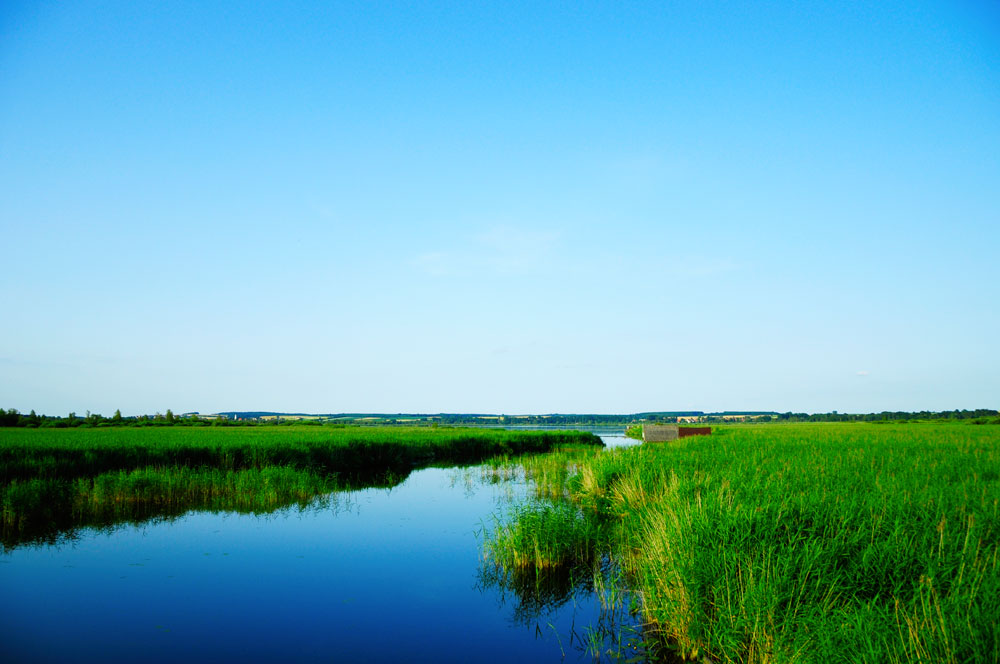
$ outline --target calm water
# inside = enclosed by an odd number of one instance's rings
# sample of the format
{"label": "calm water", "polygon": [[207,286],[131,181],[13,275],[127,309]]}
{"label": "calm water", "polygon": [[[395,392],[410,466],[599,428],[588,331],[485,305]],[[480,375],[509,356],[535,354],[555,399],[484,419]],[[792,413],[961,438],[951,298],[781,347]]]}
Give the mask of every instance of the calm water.
{"label": "calm water", "polygon": [[[563,587],[545,601],[491,584],[481,570],[479,533],[505,501],[525,494],[521,483],[490,484],[482,482],[478,469],[420,469],[394,490],[372,489],[333,495],[303,510],[295,508],[264,516],[199,512],[171,521],[122,527],[112,532],[83,531],[76,540],[62,544],[22,547],[0,554],[0,661],[227,661],[428,661],[483,662],[591,660],[584,642],[588,630],[608,626],[610,617],[586,588]],[[627,443],[624,439],[608,437],[608,445]]]}

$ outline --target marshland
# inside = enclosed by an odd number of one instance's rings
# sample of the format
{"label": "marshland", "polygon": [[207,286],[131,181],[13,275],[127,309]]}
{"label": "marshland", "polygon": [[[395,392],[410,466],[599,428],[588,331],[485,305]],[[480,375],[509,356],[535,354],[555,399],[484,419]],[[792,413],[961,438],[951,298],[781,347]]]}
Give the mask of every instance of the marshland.
{"label": "marshland", "polygon": [[[125,659],[126,648],[106,625],[119,620],[131,645],[153,649],[163,661],[209,650],[219,657],[394,660],[417,656],[442,661],[574,660],[752,662],[824,661],[989,662],[1000,660],[1000,447],[1000,427],[962,422],[753,424],[715,426],[712,435],[641,445],[619,433],[602,439],[592,433],[432,427],[272,427],[0,429],[3,524],[0,582],[9,601],[26,608],[3,617],[4,651],[18,659],[29,656]],[[56,642],[43,636],[53,628],[69,636]]]}
{"label": "marshland", "polygon": [[582,431],[514,432],[487,429],[380,427],[268,427],[150,428],[110,427],[69,429],[0,428],[0,481],[2,485],[2,541],[4,545],[57,535],[75,525],[98,525],[204,508],[250,511],[272,509],[293,503],[304,504],[318,496],[340,489],[370,486],[392,487],[416,468],[444,464],[469,464],[495,456],[547,451],[560,444],[600,444],[600,438]]}

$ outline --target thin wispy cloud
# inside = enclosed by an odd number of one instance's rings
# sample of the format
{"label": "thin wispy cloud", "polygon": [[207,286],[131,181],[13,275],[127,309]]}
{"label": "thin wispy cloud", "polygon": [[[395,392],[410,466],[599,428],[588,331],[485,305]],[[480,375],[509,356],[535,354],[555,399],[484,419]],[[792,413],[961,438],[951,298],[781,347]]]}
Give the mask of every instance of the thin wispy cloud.
{"label": "thin wispy cloud", "polygon": [[451,264],[448,253],[438,251],[424,253],[417,256],[412,260],[412,264],[419,270],[428,274],[439,276],[443,276],[452,273],[454,266]]}
{"label": "thin wispy cloud", "polygon": [[541,231],[510,226],[497,226],[475,238],[481,249],[485,264],[502,273],[521,273],[534,271],[551,260],[559,237],[558,233],[550,231]]}
{"label": "thin wispy cloud", "polygon": [[468,237],[456,246],[424,252],[414,257],[410,262],[417,270],[435,276],[468,276],[484,274],[506,275],[529,274],[542,270],[555,259],[560,235],[553,231],[529,229],[510,225],[500,225]]}
{"label": "thin wispy cloud", "polygon": [[742,265],[732,260],[724,258],[709,258],[698,256],[686,256],[669,264],[668,270],[673,276],[685,278],[702,278],[734,272],[742,269]]}

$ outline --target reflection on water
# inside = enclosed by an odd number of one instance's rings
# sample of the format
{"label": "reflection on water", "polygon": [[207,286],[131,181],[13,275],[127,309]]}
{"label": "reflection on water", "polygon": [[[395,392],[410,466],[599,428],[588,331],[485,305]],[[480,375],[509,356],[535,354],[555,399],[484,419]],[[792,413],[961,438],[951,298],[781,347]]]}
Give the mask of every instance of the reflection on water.
{"label": "reflection on water", "polygon": [[[564,650],[589,655],[593,660],[624,661],[639,661],[643,652],[640,633],[634,608],[616,586],[621,573],[606,558],[591,569],[580,567],[537,570],[528,568],[508,575],[495,566],[484,565],[480,571],[479,586],[486,595],[494,590],[500,609],[510,607],[512,623],[532,630],[538,636],[550,629]],[[567,631],[558,632],[550,619],[571,606],[579,606],[597,599],[599,608],[596,616],[589,612],[589,622],[573,621]]]}
{"label": "reflection on water", "polygon": [[479,571],[478,587],[483,590],[496,590],[498,600],[502,606],[511,606],[513,623],[524,625],[533,625],[564,606],[578,594],[585,596],[593,591],[592,575],[589,570],[560,568],[539,570],[529,568],[508,573],[493,565],[484,564]]}
{"label": "reflection on water", "polygon": [[3,488],[0,524],[0,552],[27,544],[52,544],[77,539],[80,530],[112,531],[120,527],[136,526],[149,522],[170,522],[192,511],[233,512],[261,515],[288,508],[302,510],[326,509],[345,492],[366,488],[392,488],[405,480],[411,470],[332,476],[287,467],[272,467],[234,471],[181,467],[139,469],[103,474],[93,478],[57,479],[45,478],[13,482]]}
{"label": "reflection on water", "polygon": [[642,441],[637,439],[626,437],[624,433],[610,434],[599,434],[599,436],[605,444],[606,449],[611,449],[625,447],[631,447],[637,445],[641,445]]}
{"label": "reflection on water", "polygon": [[0,614],[0,659],[7,661],[165,661],[331,661],[590,661],[593,652],[625,654],[630,631],[618,628],[630,620],[623,603],[608,601],[610,563],[560,574],[499,578],[482,564],[478,534],[500,505],[529,496],[522,474],[484,482],[482,468],[423,469],[388,487],[339,492],[258,514],[231,511],[155,514],[137,522],[98,524],[99,528],[75,526],[63,540],[19,546],[0,553],[0,583],[6,607]]}

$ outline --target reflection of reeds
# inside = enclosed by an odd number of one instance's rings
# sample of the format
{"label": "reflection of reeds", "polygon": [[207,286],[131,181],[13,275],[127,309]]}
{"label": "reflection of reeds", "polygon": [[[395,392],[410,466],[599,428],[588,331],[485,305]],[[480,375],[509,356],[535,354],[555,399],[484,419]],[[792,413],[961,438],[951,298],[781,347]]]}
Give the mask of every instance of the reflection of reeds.
{"label": "reflection of reeds", "polygon": [[501,601],[506,601],[507,593],[513,593],[515,600],[513,608],[514,623],[527,625],[545,615],[550,614],[567,603],[578,589],[589,593],[590,571],[584,567],[571,567],[567,566],[540,568],[505,568],[497,564],[484,561],[479,574],[479,583],[482,588],[495,588],[501,590]]}
{"label": "reflection of reeds", "polygon": [[[121,523],[135,523],[159,517],[176,516],[195,509],[264,513],[292,505],[303,507],[311,503],[319,496],[354,484],[307,471],[278,467],[232,471],[203,468],[172,468],[148,468],[102,474],[92,478],[63,479],[39,479],[11,482],[3,492],[0,525],[3,545],[8,547],[25,542],[50,540],[81,527],[106,527]],[[374,485],[392,485],[397,479],[384,476],[381,480],[372,479]]]}
{"label": "reflection of reeds", "polygon": [[[505,566],[486,557],[480,570],[479,581],[481,589],[498,589],[501,604],[513,600],[512,619],[516,625],[535,626],[536,634],[541,634],[543,625],[552,630],[565,654],[566,648],[588,654],[595,661],[647,661],[641,628],[636,624],[638,605],[622,585],[620,569],[606,556],[591,555],[583,559],[575,557],[569,558],[562,564],[537,567],[530,565]],[[568,632],[561,634],[546,618],[572,601],[576,605],[589,595],[595,595],[601,604],[598,613],[582,625],[574,621]]]}

